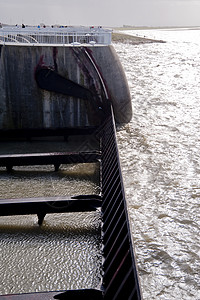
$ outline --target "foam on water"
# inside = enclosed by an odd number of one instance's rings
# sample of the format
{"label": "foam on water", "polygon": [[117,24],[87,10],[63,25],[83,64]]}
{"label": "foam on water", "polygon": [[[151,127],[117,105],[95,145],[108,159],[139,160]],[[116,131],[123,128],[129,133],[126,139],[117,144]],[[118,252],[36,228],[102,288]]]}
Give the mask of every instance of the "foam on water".
{"label": "foam on water", "polygon": [[[184,30],[177,31],[152,30],[137,32],[141,36],[165,40],[165,44],[156,43],[136,46],[132,45],[115,44],[115,48],[119,55],[126,72],[132,96],[133,116],[131,123],[124,126],[123,130],[118,131],[118,141],[130,215],[140,277],[144,299],[198,299],[200,276],[199,272],[200,266],[200,240],[199,236],[200,220],[200,207],[199,203],[200,193],[200,102],[199,89],[200,67],[200,30]],[[128,32],[135,35],[136,31]]]}

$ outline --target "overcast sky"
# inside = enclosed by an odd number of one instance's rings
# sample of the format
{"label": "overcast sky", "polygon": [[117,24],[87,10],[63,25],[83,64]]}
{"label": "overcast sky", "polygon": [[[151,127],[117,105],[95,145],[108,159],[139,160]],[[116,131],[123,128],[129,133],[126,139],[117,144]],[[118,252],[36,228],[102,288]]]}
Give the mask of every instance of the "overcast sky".
{"label": "overcast sky", "polygon": [[140,26],[144,25],[149,26],[196,26],[200,25],[200,0],[53,0],[0,0],[0,23],[19,24],[35,24],[44,23],[49,25],[57,23],[65,25],[91,25],[114,26],[131,25],[136,26]]}

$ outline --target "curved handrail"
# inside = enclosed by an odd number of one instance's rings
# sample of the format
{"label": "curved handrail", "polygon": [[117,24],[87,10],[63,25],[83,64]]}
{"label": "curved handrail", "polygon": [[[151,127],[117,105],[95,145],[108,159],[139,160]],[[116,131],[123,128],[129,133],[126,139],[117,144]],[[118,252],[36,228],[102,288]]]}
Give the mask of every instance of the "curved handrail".
{"label": "curved handrail", "polygon": [[52,27],[44,28],[29,27],[25,28],[15,28],[5,27],[0,29],[0,35],[6,38],[10,34],[15,42],[18,38],[18,36],[23,37],[23,43],[30,43],[32,42],[28,39],[32,39],[34,43],[57,44],[71,44],[71,42],[78,42],[81,44],[88,44],[92,41],[95,41],[96,44],[102,44],[107,45],[111,44],[111,34],[112,30],[99,28],[89,27],[90,28],[84,27],[78,27],[56,28],[50,28]]}
{"label": "curved handrail", "polygon": [[2,38],[3,36],[3,43],[6,43],[5,39],[8,39],[15,42],[15,43],[19,43],[19,41],[15,38],[11,37],[8,35],[0,35]]}
{"label": "curved handrail", "polygon": [[[21,35],[17,35],[17,38],[20,38],[24,40],[25,42],[30,43],[30,41],[23,36]],[[18,42],[20,42],[19,40]]]}

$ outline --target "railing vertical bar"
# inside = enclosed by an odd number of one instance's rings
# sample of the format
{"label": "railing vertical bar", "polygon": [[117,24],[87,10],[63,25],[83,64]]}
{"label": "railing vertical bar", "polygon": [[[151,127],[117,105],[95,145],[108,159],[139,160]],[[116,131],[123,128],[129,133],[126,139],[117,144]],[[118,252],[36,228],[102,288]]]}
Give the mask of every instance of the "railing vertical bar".
{"label": "railing vertical bar", "polygon": [[133,295],[135,299],[140,300],[141,298],[139,283],[137,275],[137,271],[135,263],[128,217],[127,207],[126,202],[120,165],[116,138],[115,133],[115,127],[113,116],[108,119],[102,131],[102,158],[101,162],[102,182],[102,191],[103,199],[102,208],[103,228],[102,226],[103,234],[104,271],[103,279],[104,295],[105,299],[122,299],[123,295],[126,295],[124,297],[131,300],[131,295]]}

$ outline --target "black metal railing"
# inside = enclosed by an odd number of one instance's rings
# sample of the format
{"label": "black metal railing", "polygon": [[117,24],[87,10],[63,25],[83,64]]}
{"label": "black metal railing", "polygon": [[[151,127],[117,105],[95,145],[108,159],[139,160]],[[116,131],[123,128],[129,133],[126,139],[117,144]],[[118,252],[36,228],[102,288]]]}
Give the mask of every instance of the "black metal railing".
{"label": "black metal railing", "polygon": [[[60,299],[81,299],[85,296],[89,299],[99,299],[112,300],[116,299],[133,300],[141,300],[141,295],[131,235],[126,201],[120,164],[116,135],[115,124],[111,105],[107,101],[106,108],[105,121],[99,128],[92,132],[96,141],[99,146],[97,153],[89,152],[89,158],[85,156],[83,161],[78,155],[75,162],[91,162],[98,160],[100,167],[100,185],[101,191],[100,195],[82,195],[75,197],[57,197],[57,205],[51,205],[51,201],[55,202],[55,198],[12,199],[5,199],[0,201],[1,209],[0,215],[37,213],[39,219],[38,223],[41,225],[46,213],[50,213],[57,212],[59,207],[59,212],[68,211],[77,211],[94,210],[101,205],[102,211],[102,242],[103,246],[102,269],[102,287],[96,289],[74,290],[40,293],[35,293],[19,295],[10,295],[0,296],[1,299],[35,299]],[[5,166],[12,165],[23,165],[27,159],[26,164],[36,164],[32,156],[28,155],[28,158],[22,155],[18,163],[19,157],[13,156],[8,157],[4,155],[0,159],[0,165]],[[69,163],[67,153],[61,160],[58,154],[53,156],[52,164],[63,163]],[[37,164],[41,163],[40,158],[46,159],[42,164],[49,162],[44,155],[37,155]],[[57,134],[69,135],[69,133],[57,131]],[[32,132],[34,137],[39,132]],[[40,215],[38,212],[38,206],[40,209]],[[52,135],[56,135],[55,131]],[[67,203],[71,205],[63,205]]]}
{"label": "black metal railing", "polygon": [[112,112],[106,120],[101,132],[102,138],[101,136],[102,157],[101,161],[102,199],[102,220],[103,224],[102,228],[103,244],[103,290],[104,299],[141,299],[141,296],[133,247],[130,229],[129,225],[129,221],[121,171],[116,136],[115,124]]}

